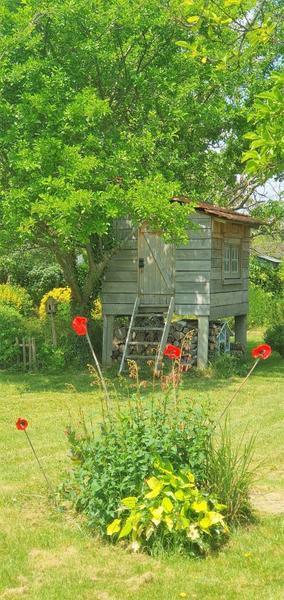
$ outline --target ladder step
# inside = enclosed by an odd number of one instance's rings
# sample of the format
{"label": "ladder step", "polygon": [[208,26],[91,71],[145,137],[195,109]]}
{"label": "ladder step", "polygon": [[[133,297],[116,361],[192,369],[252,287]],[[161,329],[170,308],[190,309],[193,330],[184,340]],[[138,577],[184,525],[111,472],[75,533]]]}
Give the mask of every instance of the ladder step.
{"label": "ladder step", "polygon": [[132,341],[127,344],[129,345],[159,345],[160,342],[156,341],[154,342],[143,340],[145,341]]}
{"label": "ladder step", "polygon": [[163,331],[164,328],[162,327],[143,327],[137,326],[133,327],[132,326],[132,331]]}
{"label": "ladder step", "polygon": [[150,355],[128,355],[126,356],[126,360],[129,359],[148,359],[150,360],[155,358],[155,355],[154,355],[148,354]]}
{"label": "ladder step", "polygon": [[138,312],[135,318],[143,317],[154,318],[158,316],[164,317],[164,313],[158,312],[160,313],[142,313]]}

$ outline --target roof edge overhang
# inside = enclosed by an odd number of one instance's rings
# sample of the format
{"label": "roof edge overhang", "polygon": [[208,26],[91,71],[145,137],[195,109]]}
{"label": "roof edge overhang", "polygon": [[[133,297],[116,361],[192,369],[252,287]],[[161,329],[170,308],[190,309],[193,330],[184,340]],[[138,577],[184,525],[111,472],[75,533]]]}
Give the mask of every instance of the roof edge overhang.
{"label": "roof edge overhang", "polygon": [[[195,204],[195,208],[196,210],[212,216],[218,217],[219,219],[223,219],[240,224],[243,224],[252,227],[258,227],[262,224],[264,224],[264,222],[244,214],[225,207],[221,207],[207,203],[200,202]],[[171,202],[176,202],[188,204],[194,204],[187,196],[183,196],[172,197]]]}

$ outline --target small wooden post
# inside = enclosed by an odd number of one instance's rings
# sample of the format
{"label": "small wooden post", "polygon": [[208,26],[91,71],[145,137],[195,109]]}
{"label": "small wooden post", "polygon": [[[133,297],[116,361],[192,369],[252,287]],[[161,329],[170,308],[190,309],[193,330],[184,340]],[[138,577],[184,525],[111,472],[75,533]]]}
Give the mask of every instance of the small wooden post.
{"label": "small wooden post", "polygon": [[37,364],[36,363],[36,349],[35,338],[32,338],[32,357],[33,367],[36,371]]}
{"label": "small wooden post", "polygon": [[51,327],[52,341],[54,347],[58,346],[57,345],[57,339],[55,323],[54,318],[55,313],[56,315],[57,307],[57,301],[51,296],[47,298],[45,305],[46,314],[50,316]]}
{"label": "small wooden post", "polygon": [[103,337],[102,358],[102,362],[103,366],[110,366],[112,361],[111,357],[112,355],[113,328],[114,326],[114,315],[103,315]]}
{"label": "small wooden post", "polygon": [[198,319],[198,336],[197,359],[197,366],[199,369],[203,369],[207,367],[208,359],[208,347],[209,325],[209,316],[199,316]]}
{"label": "small wooden post", "polygon": [[32,368],[32,350],[31,337],[29,337],[28,340],[28,357],[29,369],[31,372]]}
{"label": "small wooden post", "polygon": [[244,350],[245,351],[247,347],[247,315],[245,314],[243,315],[236,315],[235,318],[235,343],[239,343],[243,346]]}
{"label": "small wooden post", "polygon": [[23,362],[24,370],[26,370],[26,342],[25,338],[22,338],[22,344],[23,358]]}

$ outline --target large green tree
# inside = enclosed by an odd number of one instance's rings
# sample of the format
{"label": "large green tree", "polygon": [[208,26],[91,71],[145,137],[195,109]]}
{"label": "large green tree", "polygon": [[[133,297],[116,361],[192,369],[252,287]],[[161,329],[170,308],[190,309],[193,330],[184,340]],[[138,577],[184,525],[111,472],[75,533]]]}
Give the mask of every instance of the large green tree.
{"label": "large green tree", "polygon": [[[269,44],[270,37],[275,34],[276,26],[259,12],[251,27],[245,25],[255,7],[255,2],[232,0],[184,0],[101,0],[1,0],[0,77],[0,211],[2,247],[25,241],[53,252],[72,291],[74,301],[84,309],[95,290],[115,244],[112,224],[117,217],[128,215],[137,223],[146,221],[171,239],[184,236],[184,225],[193,207],[168,202],[173,195],[186,194],[195,201],[204,200],[238,203],[239,184],[236,175],[242,171],[241,154],[248,144],[243,136],[248,131],[247,114],[255,96],[262,88],[262,78],[273,70],[279,51],[279,43]],[[251,51],[247,42],[249,31],[255,31],[255,22],[261,34],[257,52]],[[85,267],[78,269],[77,256],[83,254]]]}

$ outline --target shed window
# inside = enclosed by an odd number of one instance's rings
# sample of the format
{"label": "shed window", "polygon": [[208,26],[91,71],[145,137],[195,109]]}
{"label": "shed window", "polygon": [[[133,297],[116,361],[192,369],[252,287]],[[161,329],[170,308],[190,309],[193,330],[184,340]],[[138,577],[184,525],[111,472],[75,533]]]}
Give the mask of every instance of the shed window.
{"label": "shed window", "polygon": [[233,278],[240,278],[240,246],[236,244],[231,244],[225,243],[223,249],[223,268],[224,278],[228,279]]}

